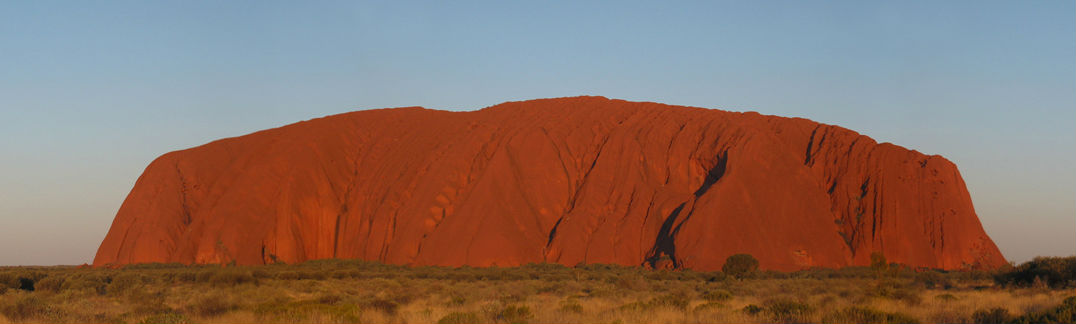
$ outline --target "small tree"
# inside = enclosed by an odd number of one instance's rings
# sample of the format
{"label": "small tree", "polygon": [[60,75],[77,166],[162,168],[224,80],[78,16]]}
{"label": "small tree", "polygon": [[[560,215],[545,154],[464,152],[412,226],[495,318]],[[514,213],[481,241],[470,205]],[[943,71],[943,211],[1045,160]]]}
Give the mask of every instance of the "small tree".
{"label": "small tree", "polygon": [[882,252],[873,252],[870,257],[871,261],[871,268],[875,270],[879,274],[883,272],[888,268],[888,264],[886,258]]}
{"label": "small tree", "polygon": [[758,269],[759,261],[749,254],[736,254],[727,258],[725,263],[722,268],[722,271],[727,275],[739,278],[747,277]]}

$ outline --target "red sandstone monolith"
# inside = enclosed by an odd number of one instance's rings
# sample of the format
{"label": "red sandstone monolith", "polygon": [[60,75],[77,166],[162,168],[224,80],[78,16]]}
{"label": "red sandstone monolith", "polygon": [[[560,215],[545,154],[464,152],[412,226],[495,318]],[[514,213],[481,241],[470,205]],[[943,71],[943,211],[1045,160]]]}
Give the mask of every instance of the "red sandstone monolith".
{"label": "red sandstone monolith", "polygon": [[601,263],[718,270],[730,254],[747,253],[756,257],[763,269],[788,270],[868,264],[871,253],[881,250],[889,261],[913,266],[947,269],[993,268],[1007,263],[981,226],[957,167],[947,159],[872,140],[851,130],[803,119],[587,97],[509,102],[477,111],[453,112],[411,108],[368,110],[314,119],[165,154],[149,164],[122,205],[94,260],[94,266],[155,262],[259,264],[329,258],[354,258],[406,265],[507,266],[544,262],[566,264]]}

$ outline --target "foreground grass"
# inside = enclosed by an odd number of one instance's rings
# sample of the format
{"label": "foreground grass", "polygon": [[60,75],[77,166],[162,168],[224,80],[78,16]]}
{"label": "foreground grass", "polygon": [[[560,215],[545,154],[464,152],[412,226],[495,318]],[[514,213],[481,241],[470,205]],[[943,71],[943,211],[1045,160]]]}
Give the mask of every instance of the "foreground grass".
{"label": "foreground grass", "polygon": [[812,270],[789,273],[758,273],[748,279],[734,279],[719,272],[661,271],[603,265],[568,267],[546,264],[509,268],[481,268],[401,267],[361,261],[325,260],[300,264],[245,267],[145,265],[116,269],[101,269],[65,267],[30,267],[0,268],[0,323],[39,322],[159,323],[373,323],[396,322],[442,323],[721,323],[909,323],[1062,322],[1076,314],[1076,295],[1071,282],[1051,286],[1038,280],[1032,285],[1001,285],[994,280],[1004,275],[982,272],[917,272],[906,269],[849,268],[838,270]]}

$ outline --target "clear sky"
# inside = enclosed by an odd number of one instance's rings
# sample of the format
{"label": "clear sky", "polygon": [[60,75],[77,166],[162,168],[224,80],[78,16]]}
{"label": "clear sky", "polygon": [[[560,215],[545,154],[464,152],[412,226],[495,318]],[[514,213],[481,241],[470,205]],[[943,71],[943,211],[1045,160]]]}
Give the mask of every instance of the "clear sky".
{"label": "clear sky", "polygon": [[511,100],[586,95],[802,117],[850,128],[879,140],[947,157],[959,166],[986,230],[1010,261],[1025,261],[1036,255],[1076,255],[1076,1],[807,1],[607,2],[500,1],[480,2],[148,1],[91,2],[9,1],[0,2],[0,265],[45,265],[90,263],[118,208],[147,163],[162,153],[316,117],[360,109],[419,105],[434,109],[471,110]]}

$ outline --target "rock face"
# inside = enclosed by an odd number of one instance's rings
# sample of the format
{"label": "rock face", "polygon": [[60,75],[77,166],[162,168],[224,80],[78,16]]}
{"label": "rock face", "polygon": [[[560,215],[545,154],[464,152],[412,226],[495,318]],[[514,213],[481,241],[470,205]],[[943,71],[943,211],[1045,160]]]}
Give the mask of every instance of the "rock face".
{"label": "rock face", "polygon": [[571,266],[583,262],[717,270],[732,253],[754,254],[763,269],[789,270],[868,264],[871,253],[880,251],[892,262],[943,269],[992,268],[1007,262],[980,225],[957,167],[950,161],[874,140],[847,129],[802,119],[586,97],[508,102],[477,111],[453,112],[411,108],[368,110],[315,119],[165,154],[149,165],[121,207],[93,262],[95,266],[156,262],[258,264],[328,258],[355,258],[407,265],[509,266],[550,261]]}

